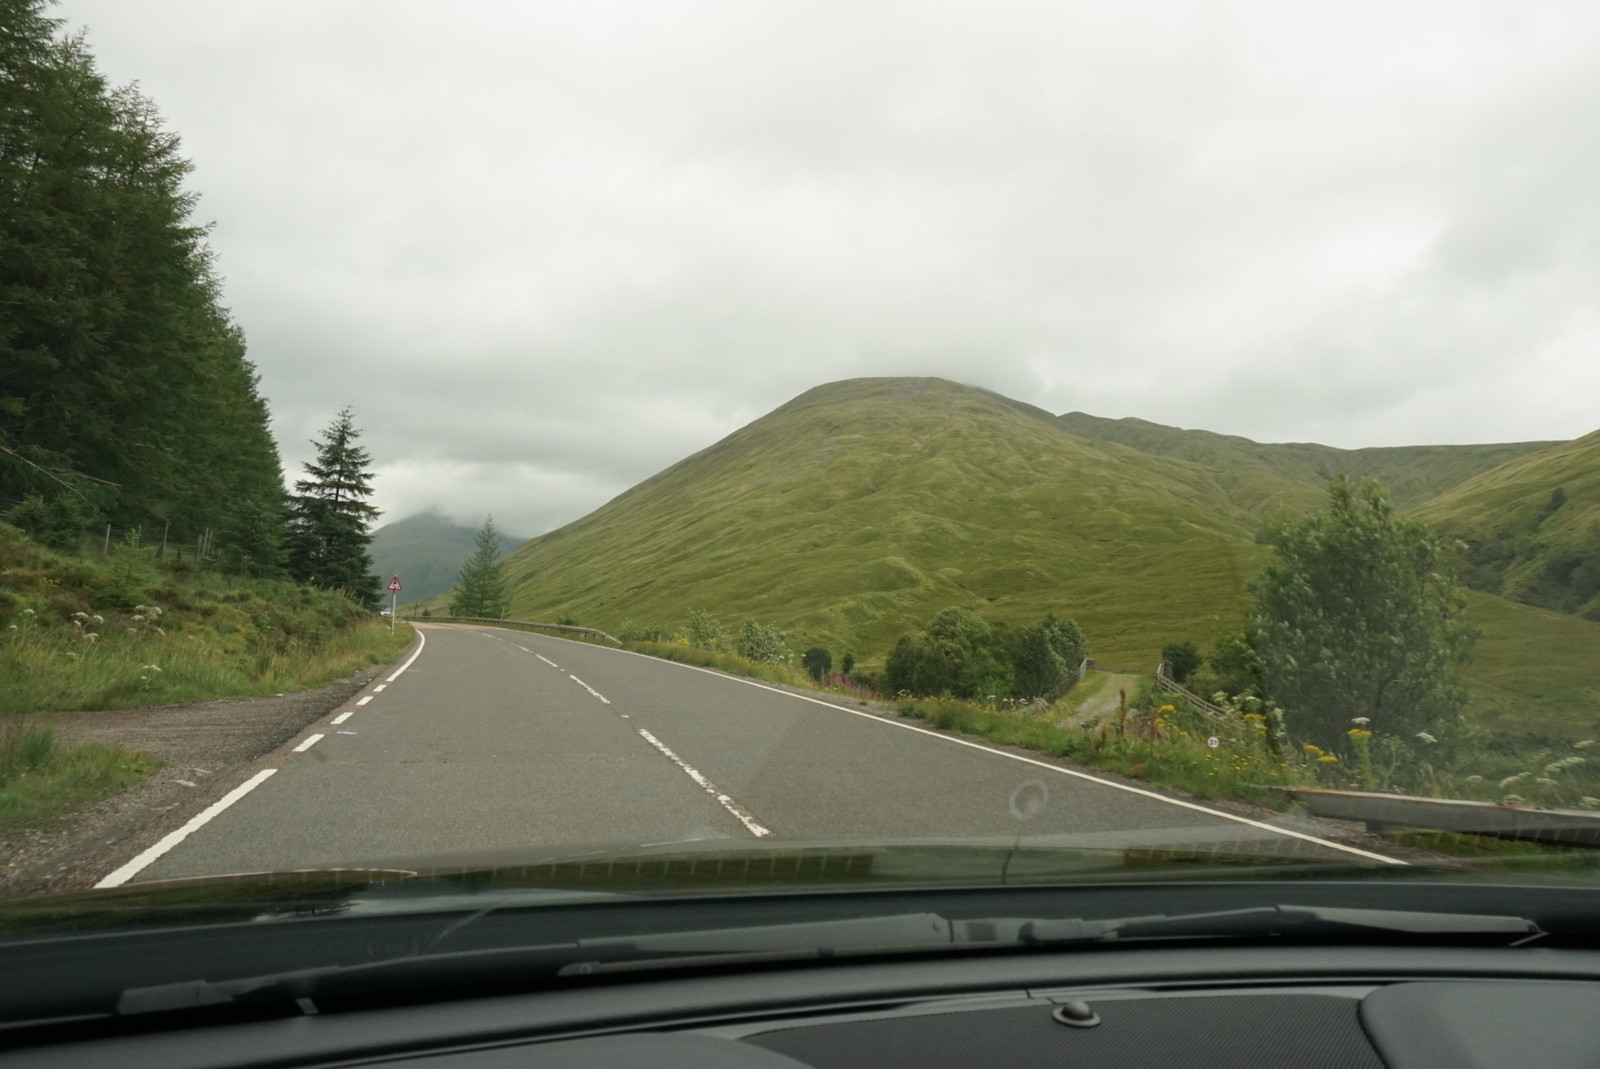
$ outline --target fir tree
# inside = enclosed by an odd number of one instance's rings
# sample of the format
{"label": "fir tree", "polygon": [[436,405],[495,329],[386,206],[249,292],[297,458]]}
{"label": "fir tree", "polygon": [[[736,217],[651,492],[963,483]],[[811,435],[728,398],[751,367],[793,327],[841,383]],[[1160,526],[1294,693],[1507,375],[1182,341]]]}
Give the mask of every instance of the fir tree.
{"label": "fir tree", "polygon": [[45,0],[0,0],[0,456],[0,511],[27,505],[16,518],[37,536],[68,546],[90,525],[169,527],[174,541],[192,541],[205,530],[228,564],[263,575],[278,567],[284,491],[279,461],[241,333],[220,304],[220,288],[202,228],[191,219],[196,196],[182,187],[192,168],[150,101],[131,89],[112,89],[98,72],[82,34],[65,35],[60,20],[45,17]]}
{"label": "fir tree", "polygon": [[503,619],[509,608],[508,584],[501,563],[501,537],[490,516],[477,534],[474,553],[464,563],[457,578],[458,586],[450,606],[451,616]]}
{"label": "fir tree", "polygon": [[370,524],[379,511],[365,500],[371,495],[370,455],[355,444],[361,432],[355,427],[351,410],[346,406],[313,444],[317,446],[317,459],[304,465],[309,478],[297,481],[291,507],[288,553],[289,572],[297,580],[328,589],[342,589],[368,607],[376,607],[380,580],[372,571]]}

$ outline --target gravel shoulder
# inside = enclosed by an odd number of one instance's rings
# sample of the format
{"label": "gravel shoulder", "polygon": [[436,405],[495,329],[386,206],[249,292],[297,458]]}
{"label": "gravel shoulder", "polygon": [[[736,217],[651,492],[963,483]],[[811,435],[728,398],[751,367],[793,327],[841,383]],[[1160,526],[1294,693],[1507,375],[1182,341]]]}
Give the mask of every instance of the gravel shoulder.
{"label": "gravel shoulder", "polygon": [[[309,725],[338,708],[391,666],[374,666],[320,688],[265,697],[237,698],[127,709],[38,715],[33,722],[54,728],[60,740],[74,742],[97,741],[148,754],[166,762],[150,778],[92,806],[38,828],[0,831],[0,897],[84,890],[222,797],[246,778],[262,758],[282,748]],[[416,647],[414,641],[396,663],[402,663]]]}

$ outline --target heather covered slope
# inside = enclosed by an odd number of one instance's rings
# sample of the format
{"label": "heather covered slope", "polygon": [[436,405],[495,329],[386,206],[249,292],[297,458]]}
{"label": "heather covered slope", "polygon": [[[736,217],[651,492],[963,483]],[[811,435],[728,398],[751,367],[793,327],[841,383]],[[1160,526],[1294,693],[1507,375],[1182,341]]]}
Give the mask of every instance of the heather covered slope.
{"label": "heather covered slope", "polygon": [[1382,447],[1347,450],[1311,443],[1257,443],[1249,439],[1202,430],[1181,429],[1134,418],[1110,419],[1073,411],[1058,417],[1057,423],[1068,432],[1094,441],[1113,442],[1150,454],[1189,461],[1211,470],[1235,503],[1255,511],[1282,509],[1301,511],[1322,504],[1324,483],[1338,474],[1375,479],[1385,484],[1398,508],[1414,508],[1473,477],[1516,458],[1557,445],[1553,442]]}
{"label": "heather covered slope", "polygon": [[1600,430],[1586,436],[1512,460],[1462,483],[1418,510],[1419,516],[1468,543],[1469,580],[1481,589],[1527,603],[1600,621]]}
{"label": "heather covered slope", "polygon": [[1088,630],[1097,655],[1111,663],[1154,664],[1162,643],[1178,637],[1207,641],[1214,615],[1233,616],[1255,557],[1257,518],[1232,503],[1210,474],[1192,464],[1082,440],[991,395],[939,379],[865,379],[820,386],[628,491],[587,517],[525,544],[508,559],[515,617],[541,619],[568,616],[608,630],[633,623],[678,626],[692,607],[715,611],[731,624],[747,616],[780,626],[797,642],[857,649],[864,660],[877,661],[897,637],[948,605],[966,605],[993,619],[1024,623],[1050,612],[1076,617]]}

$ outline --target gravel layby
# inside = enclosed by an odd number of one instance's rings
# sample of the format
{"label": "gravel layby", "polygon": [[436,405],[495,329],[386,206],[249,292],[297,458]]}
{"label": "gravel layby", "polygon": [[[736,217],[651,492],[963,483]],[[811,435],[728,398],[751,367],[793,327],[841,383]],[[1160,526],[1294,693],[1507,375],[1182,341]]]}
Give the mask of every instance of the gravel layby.
{"label": "gravel layby", "polygon": [[[165,762],[150,778],[91,807],[41,828],[0,831],[0,897],[84,890],[218,800],[300,736],[306,727],[350,701],[377,676],[393,670],[393,666],[375,666],[320,688],[265,697],[237,698],[118,710],[40,715],[34,722],[52,726],[63,741],[98,741],[149,754]],[[395,663],[403,663],[417,647],[414,641]]]}

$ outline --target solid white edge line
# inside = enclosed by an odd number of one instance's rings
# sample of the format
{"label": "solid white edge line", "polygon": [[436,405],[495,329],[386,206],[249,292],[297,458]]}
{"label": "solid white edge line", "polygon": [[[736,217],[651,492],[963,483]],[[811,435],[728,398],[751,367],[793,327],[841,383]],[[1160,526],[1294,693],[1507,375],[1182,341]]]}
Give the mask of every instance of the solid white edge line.
{"label": "solid white edge line", "polygon": [[1408,862],[1269,824],[1139,788],[1104,779],[1085,772],[1010,753],[977,743],[883,717],[710,669],[613,647],[588,644],[596,648],[646,659],[655,663],[693,670],[840,711],[884,725],[911,731],[950,743],[967,747],[1101,785],[1263,830],[1273,834],[1309,842],[1335,850],[1392,865],[1407,866]]}
{"label": "solid white edge line", "polygon": [[260,771],[179,828],[95,884],[96,889],[120,886],[173,848],[187,837],[251,791],[275,773],[278,769],[271,768]]}
{"label": "solid white edge line", "polygon": [[335,725],[342,724],[353,715],[353,709],[340,714],[332,719],[331,723]]}
{"label": "solid white edge line", "polygon": [[613,652],[625,653],[659,663],[691,669],[858,716],[882,724],[915,732],[951,743],[975,749],[1169,804],[1219,817],[1279,835],[1298,839],[1362,857],[1395,865],[1409,865],[1405,861],[1319,838],[1308,834],[1277,827],[1266,823],[1101,778],[1087,773],[996,749],[973,742],[872,714],[698,666],[654,657],[633,651],[613,649]]}
{"label": "solid white edge line", "polygon": [[326,736],[323,734],[314,734],[309,737],[292,749],[292,752],[298,753],[306,751],[317,742]]}
{"label": "solid white edge line", "polygon": [[364,706],[372,700],[372,695],[361,697],[356,703],[358,707]]}
{"label": "solid white edge line", "polygon": [[748,810],[734,800],[703,775],[685,762],[673,751],[645,729],[638,728],[637,733],[686,773],[692,780],[713,797],[757,838],[772,836],[773,832],[760,823]]}
{"label": "solid white edge line", "polygon": [[423,651],[426,641],[422,628],[413,628],[419,639],[417,651],[393,674],[386,679],[385,683],[392,683],[417,660]]}

